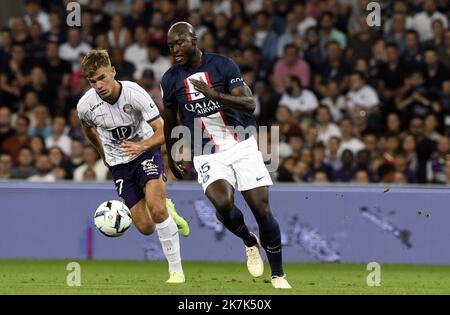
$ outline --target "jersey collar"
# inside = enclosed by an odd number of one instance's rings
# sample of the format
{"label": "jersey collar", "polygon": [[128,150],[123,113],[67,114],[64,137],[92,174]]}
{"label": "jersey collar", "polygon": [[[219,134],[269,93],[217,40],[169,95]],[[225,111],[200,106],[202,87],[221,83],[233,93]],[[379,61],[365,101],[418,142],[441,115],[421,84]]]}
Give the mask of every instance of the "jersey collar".
{"label": "jersey collar", "polygon": [[121,82],[117,80],[118,84],[119,82],[120,87],[120,91],[118,97],[111,103],[102,98],[101,95],[100,95],[96,92],[99,98],[103,101],[111,105],[113,105],[119,100],[123,90],[123,87]]}

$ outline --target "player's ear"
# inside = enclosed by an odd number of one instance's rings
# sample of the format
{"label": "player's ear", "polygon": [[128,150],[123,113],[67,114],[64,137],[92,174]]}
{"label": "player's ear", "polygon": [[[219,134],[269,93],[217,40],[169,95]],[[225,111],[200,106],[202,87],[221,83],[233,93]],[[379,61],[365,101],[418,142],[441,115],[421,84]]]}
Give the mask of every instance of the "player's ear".
{"label": "player's ear", "polygon": [[116,74],[116,70],[114,66],[111,66],[111,72],[113,76],[114,78]]}
{"label": "player's ear", "polygon": [[197,37],[195,36],[191,36],[191,39],[192,45],[196,47],[197,45]]}

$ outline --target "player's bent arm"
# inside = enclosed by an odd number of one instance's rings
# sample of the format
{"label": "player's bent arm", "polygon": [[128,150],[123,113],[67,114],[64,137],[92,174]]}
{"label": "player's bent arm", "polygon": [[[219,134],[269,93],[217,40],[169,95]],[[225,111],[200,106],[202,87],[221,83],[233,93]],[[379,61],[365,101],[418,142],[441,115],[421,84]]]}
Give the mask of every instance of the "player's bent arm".
{"label": "player's bent arm", "polygon": [[149,123],[154,132],[154,134],[149,138],[142,141],[141,142],[144,151],[148,151],[162,146],[165,142],[164,137],[164,122],[162,118],[158,118]]}
{"label": "player's bent arm", "polygon": [[231,94],[217,93],[216,100],[233,109],[251,114],[255,111],[256,105],[250,88],[246,85],[235,87],[235,88],[231,90]]}
{"label": "player's bent arm", "polygon": [[154,132],[154,134],[150,137],[141,141],[133,142],[128,140],[124,140],[121,145],[122,153],[129,156],[131,158],[135,157],[143,152],[152,150],[161,146],[164,142],[163,120],[159,116],[159,118],[149,123]]}
{"label": "player's bent arm", "polygon": [[82,128],[84,133],[89,141],[95,148],[101,157],[105,164],[105,155],[101,141],[94,127],[89,126],[82,122]]}

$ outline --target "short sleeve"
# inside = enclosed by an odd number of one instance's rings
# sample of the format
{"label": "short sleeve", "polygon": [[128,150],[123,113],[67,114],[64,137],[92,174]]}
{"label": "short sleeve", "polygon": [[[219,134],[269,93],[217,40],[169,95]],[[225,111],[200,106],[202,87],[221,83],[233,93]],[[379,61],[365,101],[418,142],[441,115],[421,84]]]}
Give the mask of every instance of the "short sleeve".
{"label": "short sleeve", "polygon": [[175,86],[173,82],[172,78],[169,72],[166,72],[163,77],[160,84],[161,93],[164,107],[166,107],[172,110],[176,111],[178,107],[175,94]]}
{"label": "short sleeve", "polygon": [[319,105],[318,100],[314,93],[310,91],[306,91],[309,93],[306,93],[307,97],[308,110],[316,110]]}
{"label": "short sleeve", "polygon": [[368,108],[369,107],[373,107],[378,105],[379,103],[379,99],[376,90],[369,86],[367,88],[367,100],[366,100]]}
{"label": "short sleeve", "polygon": [[231,92],[234,88],[245,85],[245,83],[238,66],[237,65],[231,58],[225,57],[224,62],[223,68],[225,72],[224,71],[224,76],[227,83],[227,92]]}
{"label": "short sleeve", "polygon": [[79,105],[77,106],[77,110],[78,116],[79,118],[82,123],[82,124],[86,125],[90,127],[93,127],[94,125],[91,118],[86,110],[82,110],[84,109]]}
{"label": "short sleeve", "polygon": [[134,102],[138,107],[137,109],[141,112],[144,120],[149,123],[155,120],[160,117],[160,114],[158,108],[153,100],[147,92],[143,88],[136,84],[135,90],[133,94]]}

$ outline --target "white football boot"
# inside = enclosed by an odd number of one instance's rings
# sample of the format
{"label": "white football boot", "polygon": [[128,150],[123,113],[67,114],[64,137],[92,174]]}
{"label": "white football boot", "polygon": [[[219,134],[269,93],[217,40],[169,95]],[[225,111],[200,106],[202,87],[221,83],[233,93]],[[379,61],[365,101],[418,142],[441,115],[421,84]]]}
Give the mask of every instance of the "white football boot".
{"label": "white football boot", "polygon": [[250,234],[254,236],[256,240],[257,243],[253,246],[249,247],[245,246],[247,258],[247,267],[250,274],[254,277],[259,277],[263,275],[264,269],[264,264],[260,253],[260,249],[261,247],[259,239],[254,233],[250,232]]}

